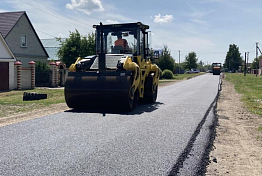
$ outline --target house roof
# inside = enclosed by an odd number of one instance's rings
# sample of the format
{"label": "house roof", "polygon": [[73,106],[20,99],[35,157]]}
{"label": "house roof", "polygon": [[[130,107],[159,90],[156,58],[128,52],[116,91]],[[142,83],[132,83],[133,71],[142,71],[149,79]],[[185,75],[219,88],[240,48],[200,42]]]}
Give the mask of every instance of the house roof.
{"label": "house roof", "polygon": [[6,38],[7,36],[12,30],[16,24],[20,19],[23,16],[21,15],[25,15],[37,38],[45,53],[47,57],[49,57],[48,54],[45,49],[36,32],[32,24],[25,11],[19,11],[17,12],[8,12],[0,13],[0,33],[2,33],[3,37]]}
{"label": "house roof", "polygon": [[67,38],[62,38],[59,40],[56,38],[53,38],[49,39],[41,39],[41,41],[47,52],[49,56],[48,60],[60,60],[57,55],[57,53],[60,47],[61,47],[62,41],[63,43],[66,39]]}
{"label": "house roof", "polygon": [[23,11],[19,11],[21,12],[8,12],[0,13],[0,32],[1,32],[3,37],[5,38],[13,28],[17,22],[25,12]]}
{"label": "house roof", "polygon": [[48,47],[56,47],[60,48],[62,43],[63,42],[67,39],[65,38],[61,38],[61,40],[59,40],[56,38],[53,38],[49,39],[41,39],[41,41],[43,45],[45,48]]}
{"label": "house roof", "polygon": [[57,53],[59,49],[60,48],[45,48],[45,49],[47,52],[49,56],[48,60],[60,60],[57,55]]}

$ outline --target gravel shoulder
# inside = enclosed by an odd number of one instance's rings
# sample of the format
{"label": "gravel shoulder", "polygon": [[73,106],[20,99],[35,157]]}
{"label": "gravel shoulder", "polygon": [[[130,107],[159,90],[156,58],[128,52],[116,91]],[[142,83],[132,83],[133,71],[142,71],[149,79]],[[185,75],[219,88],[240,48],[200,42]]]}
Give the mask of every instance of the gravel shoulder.
{"label": "gravel shoulder", "polygon": [[15,114],[5,117],[1,117],[0,120],[0,127],[7,126],[5,125],[10,125],[15,123],[19,123],[20,122],[37,118],[49,115],[56,113],[66,111],[64,110],[69,110],[69,109],[66,104],[67,103],[58,103],[60,104],[55,104],[51,106],[35,110],[27,112],[19,113]]}
{"label": "gravel shoulder", "polygon": [[238,175],[248,175],[257,176],[262,175],[262,133],[258,131],[258,127],[262,125],[262,117],[258,115],[250,113],[244,106],[240,99],[241,99],[241,95],[237,93],[234,88],[234,85],[227,81],[223,81],[222,90],[218,101],[217,108],[218,125],[216,129],[216,138],[215,138],[213,151],[210,152],[210,163],[207,167],[207,171],[206,175],[218,176],[231,175],[233,176]]}

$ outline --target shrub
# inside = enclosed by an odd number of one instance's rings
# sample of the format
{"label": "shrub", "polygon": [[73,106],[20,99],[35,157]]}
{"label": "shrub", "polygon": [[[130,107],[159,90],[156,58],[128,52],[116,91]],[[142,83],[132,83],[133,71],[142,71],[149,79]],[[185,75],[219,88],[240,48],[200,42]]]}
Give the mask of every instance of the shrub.
{"label": "shrub", "polygon": [[37,61],[35,65],[35,71],[38,72],[49,72],[50,69],[47,64],[39,61]]}
{"label": "shrub", "polygon": [[167,79],[173,79],[174,77],[173,73],[171,73],[173,72],[167,69],[165,69],[162,74],[162,78]]}
{"label": "shrub", "polygon": [[163,72],[161,68],[159,68],[160,72],[160,80],[162,78]]}

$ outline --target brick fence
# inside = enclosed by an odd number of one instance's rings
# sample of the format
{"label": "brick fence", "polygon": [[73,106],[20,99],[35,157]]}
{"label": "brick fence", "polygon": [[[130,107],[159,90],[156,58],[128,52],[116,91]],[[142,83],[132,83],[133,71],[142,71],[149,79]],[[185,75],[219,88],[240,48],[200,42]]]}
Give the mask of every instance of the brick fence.
{"label": "brick fence", "polygon": [[[27,64],[29,64],[29,67],[22,67],[22,63],[18,61],[13,65],[15,65],[14,72],[14,89],[22,90],[25,89],[34,89],[35,87],[35,62],[33,61],[31,61]],[[67,77],[68,71],[65,64],[61,62],[55,62],[57,63],[52,62],[50,64],[49,62],[51,73],[51,79],[50,77],[51,82],[50,87],[54,87],[63,86],[65,85],[65,81]]]}

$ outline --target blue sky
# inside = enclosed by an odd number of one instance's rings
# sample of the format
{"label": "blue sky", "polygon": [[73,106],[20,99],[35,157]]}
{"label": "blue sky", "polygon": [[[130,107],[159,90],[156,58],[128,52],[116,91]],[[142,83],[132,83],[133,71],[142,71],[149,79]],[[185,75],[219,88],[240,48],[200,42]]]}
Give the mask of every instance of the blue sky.
{"label": "blue sky", "polygon": [[100,21],[104,23],[123,23],[140,21],[145,24],[149,25],[152,32],[152,47],[156,49],[162,48],[166,44],[171,51],[171,53],[177,63],[179,59],[178,51],[181,50],[181,61],[184,61],[186,55],[192,51],[196,52],[198,59],[206,63],[219,62],[223,63],[230,44],[234,44],[238,45],[243,57],[245,52],[249,52],[249,60],[252,61],[255,56],[255,42],[259,42],[262,44],[262,0],[164,0],[160,1],[152,0],[133,0],[131,1],[119,0],[20,0],[1,0],[0,12],[13,11],[26,11],[30,19],[40,38],[69,37],[69,31],[74,31],[76,28],[82,35],[86,35],[90,32],[94,31],[92,27],[93,24],[99,24]]}

